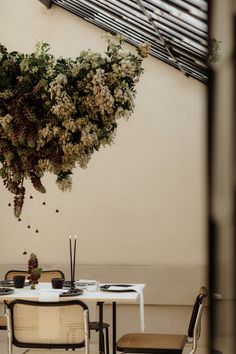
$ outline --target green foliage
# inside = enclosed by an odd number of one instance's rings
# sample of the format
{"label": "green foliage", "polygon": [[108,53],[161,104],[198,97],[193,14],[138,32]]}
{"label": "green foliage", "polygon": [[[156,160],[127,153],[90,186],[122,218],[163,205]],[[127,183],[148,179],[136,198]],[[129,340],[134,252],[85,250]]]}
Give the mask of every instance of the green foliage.
{"label": "green foliage", "polygon": [[34,277],[36,277],[40,278],[41,274],[43,269],[40,267],[36,267],[38,268],[34,268],[31,273]]}
{"label": "green foliage", "polygon": [[209,38],[209,42],[208,59],[209,63],[214,64],[220,61],[221,57],[220,52],[220,45],[221,41],[219,41],[214,38]]}
{"label": "green foliage", "polygon": [[35,53],[25,54],[14,52],[9,53],[5,47],[0,44],[0,175],[6,188],[14,195],[14,208],[15,216],[19,217],[21,213],[25,194],[24,179],[30,179],[35,189],[45,194],[46,190],[40,180],[46,171],[57,175],[56,183],[62,191],[70,189],[72,182],[70,176],[74,168],[78,165],[82,168],[86,167],[93,153],[101,147],[112,143],[116,134],[117,122],[120,118],[128,118],[134,109],[135,86],[143,70],[141,66],[143,58],[148,55],[149,45],[143,44],[139,47],[136,55],[122,49],[123,39],[118,37],[114,43],[109,38],[107,49],[103,56],[90,50],[84,51],[75,59],[55,58],[49,51],[49,45],[45,43],[37,43]]}

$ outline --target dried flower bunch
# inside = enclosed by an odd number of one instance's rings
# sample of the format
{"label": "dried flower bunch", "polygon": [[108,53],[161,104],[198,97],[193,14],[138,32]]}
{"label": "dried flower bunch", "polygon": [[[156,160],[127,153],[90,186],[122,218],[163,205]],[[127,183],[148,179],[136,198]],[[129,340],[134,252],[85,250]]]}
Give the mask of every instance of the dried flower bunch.
{"label": "dried flower bunch", "polygon": [[120,36],[114,41],[108,38],[107,50],[103,56],[90,50],[82,51],[76,59],[55,58],[49,51],[49,44],[38,42],[35,53],[25,54],[17,52],[8,52],[4,46],[0,45],[0,174],[7,189],[14,194],[14,212],[16,217],[20,216],[24,200],[25,191],[24,182],[26,178],[30,179],[36,190],[43,193],[47,192],[41,181],[45,172],[50,172],[56,175],[56,182],[59,188],[63,191],[70,189],[72,183],[70,175],[77,164],[84,169],[89,161],[93,153],[101,147],[113,142],[117,126],[117,121],[121,118],[128,118],[134,109],[135,86],[142,72],[142,59],[148,55],[149,44],[142,44],[137,50],[137,55],[123,49],[123,40]]}

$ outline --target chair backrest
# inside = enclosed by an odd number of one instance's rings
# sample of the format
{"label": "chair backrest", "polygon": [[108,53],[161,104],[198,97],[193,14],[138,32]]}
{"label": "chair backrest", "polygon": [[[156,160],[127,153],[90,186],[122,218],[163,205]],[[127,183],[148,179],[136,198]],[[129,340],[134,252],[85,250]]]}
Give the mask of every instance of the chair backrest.
{"label": "chair backrest", "polygon": [[41,275],[39,279],[39,282],[50,282],[52,278],[65,278],[63,272],[59,270],[50,270],[46,271],[42,271]]}
{"label": "chair backrest", "polygon": [[16,300],[7,305],[8,324],[10,328],[9,335],[10,336],[9,341],[16,346],[27,348],[48,348],[52,349],[57,348],[76,348],[85,347],[87,354],[88,354],[89,342],[89,329],[88,308],[86,304],[78,300],[55,302],[44,302],[21,300]]}
{"label": "chair backrest", "polygon": [[193,344],[193,348],[191,352],[192,353],[194,353],[196,349],[197,344],[197,340],[198,340],[200,336],[201,326],[201,316],[203,311],[203,307],[208,294],[207,290],[205,287],[201,287],[198,295],[196,298],[193,308],[189,325],[188,332],[188,342],[192,342]]}
{"label": "chair backrest", "polygon": [[[39,280],[39,282],[50,282],[52,278],[64,278],[64,275],[62,271],[58,270],[45,270],[47,271],[42,271],[41,276]],[[26,279],[29,275],[27,271],[19,270],[11,270],[7,272],[5,276],[5,280],[13,280],[13,277],[16,275],[25,275],[26,277]]]}

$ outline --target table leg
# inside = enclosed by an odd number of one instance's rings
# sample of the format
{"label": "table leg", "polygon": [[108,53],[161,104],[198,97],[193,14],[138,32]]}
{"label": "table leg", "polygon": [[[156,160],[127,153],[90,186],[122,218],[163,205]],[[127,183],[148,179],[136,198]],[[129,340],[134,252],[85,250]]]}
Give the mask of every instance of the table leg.
{"label": "table leg", "polygon": [[[103,302],[97,302],[97,304],[99,307],[99,328],[100,326],[99,333],[99,353],[102,354],[104,353],[104,349],[103,342],[104,344],[103,335],[103,326],[102,328],[103,321]],[[113,347],[112,354],[116,354],[116,302],[113,302],[112,305],[112,325]]]}
{"label": "table leg", "polygon": [[112,305],[112,325],[113,341],[113,349],[112,354],[116,354],[116,302],[113,302]]}
{"label": "table leg", "polygon": [[104,353],[104,347],[103,330],[103,302],[97,302],[97,304],[99,308],[99,353],[102,354]]}

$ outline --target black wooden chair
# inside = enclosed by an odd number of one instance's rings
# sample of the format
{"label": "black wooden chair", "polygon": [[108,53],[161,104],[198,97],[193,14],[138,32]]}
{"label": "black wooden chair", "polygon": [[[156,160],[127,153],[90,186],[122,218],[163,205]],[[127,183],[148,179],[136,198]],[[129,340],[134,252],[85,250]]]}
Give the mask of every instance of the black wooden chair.
{"label": "black wooden chair", "polygon": [[191,348],[188,354],[193,354],[197,348],[197,343],[200,336],[201,324],[201,317],[205,300],[207,296],[207,291],[205,287],[201,287],[200,291],[196,299],[194,304],[190,321],[187,335],[165,334],[161,334],[133,333],[125,334],[118,340],[117,345],[117,350],[124,353],[144,353],[167,354],[181,354],[187,343],[191,344]]}

